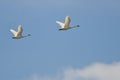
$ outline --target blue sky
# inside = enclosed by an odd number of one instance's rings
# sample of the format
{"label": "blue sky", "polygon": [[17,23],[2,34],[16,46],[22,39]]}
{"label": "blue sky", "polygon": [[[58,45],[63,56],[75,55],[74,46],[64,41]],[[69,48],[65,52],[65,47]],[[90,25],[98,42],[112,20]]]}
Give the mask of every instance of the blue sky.
{"label": "blue sky", "polygon": [[[99,0],[101,1],[95,0],[19,0],[21,1],[15,0],[0,0],[0,34],[1,38],[0,63],[0,80],[78,80],[108,80],[108,78],[104,78],[101,74],[96,75],[99,69],[104,71],[110,75],[106,75],[106,77],[113,75],[112,80],[117,76],[116,80],[119,80],[120,78],[118,75],[109,74],[109,71],[117,73],[116,71],[120,70],[120,21],[120,0]],[[58,31],[59,25],[54,22],[57,20],[64,22],[64,19],[67,15],[71,17],[71,25],[79,24],[81,27],[65,31]],[[20,23],[23,27],[24,31],[23,34],[31,33],[31,36],[23,39],[17,40],[12,39],[13,34],[9,31],[11,28],[17,30],[17,27]],[[88,72],[94,75],[85,74]],[[94,72],[88,70],[95,70],[95,74]],[[105,69],[110,68],[107,70]]]}

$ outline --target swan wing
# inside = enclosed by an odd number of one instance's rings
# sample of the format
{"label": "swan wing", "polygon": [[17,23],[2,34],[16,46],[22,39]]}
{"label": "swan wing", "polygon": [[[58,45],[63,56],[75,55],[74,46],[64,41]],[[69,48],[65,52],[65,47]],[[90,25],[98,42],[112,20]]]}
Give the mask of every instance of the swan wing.
{"label": "swan wing", "polygon": [[10,30],[13,34],[15,37],[17,34],[17,32],[15,30],[11,29]]}
{"label": "swan wing", "polygon": [[69,28],[71,20],[69,16],[66,16],[65,21],[65,26],[63,27],[68,28]]}
{"label": "swan wing", "polygon": [[65,28],[64,27],[65,24],[59,21],[57,21],[55,22],[61,26],[61,28]]}
{"label": "swan wing", "polygon": [[20,24],[18,27],[18,33],[21,34],[22,34],[23,30],[22,26]]}

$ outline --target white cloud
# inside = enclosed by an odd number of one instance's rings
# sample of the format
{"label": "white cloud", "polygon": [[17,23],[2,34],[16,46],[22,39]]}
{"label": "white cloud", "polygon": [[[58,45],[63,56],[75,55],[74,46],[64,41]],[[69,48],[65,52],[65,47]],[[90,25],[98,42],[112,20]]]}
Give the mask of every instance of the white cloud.
{"label": "white cloud", "polygon": [[31,76],[28,80],[120,80],[120,62],[116,62],[118,63],[107,64],[99,63],[92,64],[86,67],[78,69],[70,68],[65,70],[61,73],[56,75],[57,76],[52,77],[54,76],[43,76],[35,75]]}
{"label": "white cloud", "polygon": [[82,78],[84,80],[120,80],[120,63],[107,64],[97,63],[95,64],[93,64],[82,69],[70,69],[66,70],[64,76],[65,74],[64,79],[65,80],[78,80]]}

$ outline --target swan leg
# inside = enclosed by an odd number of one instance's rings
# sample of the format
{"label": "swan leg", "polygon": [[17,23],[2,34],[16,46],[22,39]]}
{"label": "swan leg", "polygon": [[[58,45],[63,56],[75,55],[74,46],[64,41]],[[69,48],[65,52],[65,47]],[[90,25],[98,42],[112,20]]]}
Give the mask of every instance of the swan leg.
{"label": "swan leg", "polygon": [[13,37],[11,38],[14,39],[19,39],[21,38]]}
{"label": "swan leg", "polygon": [[12,37],[12,39],[18,39],[16,37]]}
{"label": "swan leg", "polygon": [[62,30],[64,29],[60,29],[58,30]]}

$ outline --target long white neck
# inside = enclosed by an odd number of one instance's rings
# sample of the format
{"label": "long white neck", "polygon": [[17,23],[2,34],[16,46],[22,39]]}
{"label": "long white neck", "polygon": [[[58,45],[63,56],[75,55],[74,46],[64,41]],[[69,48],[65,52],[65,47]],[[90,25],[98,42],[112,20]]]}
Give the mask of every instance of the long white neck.
{"label": "long white neck", "polygon": [[24,36],[21,37],[24,37],[22,38],[27,37],[32,35],[28,34]]}
{"label": "long white neck", "polygon": [[74,25],[76,26],[69,27],[72,28],[81,27],[78,25]]}

